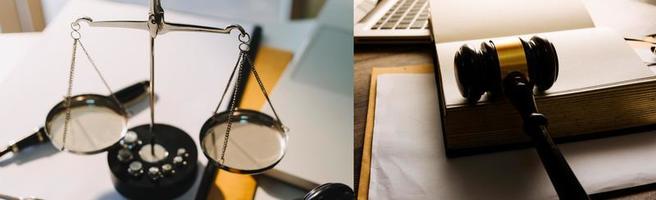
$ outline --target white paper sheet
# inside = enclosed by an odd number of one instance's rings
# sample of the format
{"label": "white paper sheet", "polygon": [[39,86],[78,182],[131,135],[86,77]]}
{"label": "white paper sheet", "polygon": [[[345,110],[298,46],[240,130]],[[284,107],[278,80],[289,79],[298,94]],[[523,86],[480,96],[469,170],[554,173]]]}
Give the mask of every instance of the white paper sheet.
{"label": "white paper sheet", "polygon": [[0,34],[0,56],[2,57],[2,61],[0,61],[0,81],[9,75],[11,71],[15,68],[19,61],[23,60],[23,59],[36,42],[41,36],[41,33],[37,32],[31,32],[27,33],[9,33]]}
{"label": "white paper sheet", "polygon": [[[147,7],[92,0],[72,0],[49,26],[34,50],[0,85],[0,120],[3,130],[0,139],[3,143],[33,133],[33,129],[43,125],[46,115],[52,106],[64,98],[73,42],[70,36],[70,22],[79,17],[89,16],[96,20],[124,19],[129,20],[145,20],[148,12]],[[202,33],[168,33],[157,38],[156,49],[156,87],[157,97],[155,122],[177,126],[188,133],[197,143],[201,125],[211,116],[221,91],[238,56],[237,33],[222,35]],[[123,198],[113,189],[105,153],[85,156],[56,151],[48,143],[34,148],[7,161],[0,161],[0,193],[21,196],[34,196],[49,199],[112,199]],[[148,31],[111,28],[91,28],[82,24],[82,41],[103,72],[105,77],[114,90],[148,78]],[[89,93],[108,94],[79,48],[74,87],[74,94]],[[225,22],[167,11],[167,21],[221,27],[236,22]],[[129,119],[129,127],[149,123],[149,113],[147,109]],[[200,178],[196,178],[195,186],[180,198],[186,199],[194,198]],[[208,161],[198,148],[199,173]],[[245,26],[247,31],[252,32],[254,26]]]}
{"label": "white paper sheet", "polygon": [[[277,111],[285,124],[290,128],[287,153],[284,158],[274,169],[293,175],[318,185],[330,182],[337,182],[353,186],[353,116],[348,114],[353,112],[352,82],[353,70],[352,51],[344,50],[352,48],[352,33],[327,26],[321,26],[316,32],[311,43],[308,44],[299,60],[293,61],[284,73],[274,89],[271,98]],[[262,111],[272,114],[271,109],[265,104]]]}
{"label": "white paper sheet", "polygon": [[[378,76],[372,152],[371,178],[369,189],[370,199],[531,199],[556,199],[557,197],[534,149],[527,149],[447,159],[445,155],[434,79],[432,74],[390,74]],[[559,145],[574,172],[588,193],[596,193],[656,182],[656,138],[653,132],[642,133]]]}
{"label": "white paper sheet", "polygon": [[[558,79],[552,87],[546,91],[547,94],[588,87],[647,77],[655,75],[643,63],[641,59],[618,34],[607,28],[588,28],[535,34],[546,38],[554,44],[559,60],[559,70]],[[475,40],[441,43],[436,46],[447,105],[461,104],[467,101],[460,94],[457,85],[454,69],[454,58],[457,51],[462,45],[467,44],[479,50],[481,42],[491,39]],[[527,40],[534,35],[530,34],[517,36]],[[583,77],[595,77],[593,78],[581,78]],[[494,40],[499,38],[490,38]]]}
{"label": "white paper sheet", "polygon": [[582,2],[577,0],[499,0],[491,1],[469,0],[430,0],[433,33],[438,43],[454,41],[467,40],[525,34],[594,27],[592,20]]}

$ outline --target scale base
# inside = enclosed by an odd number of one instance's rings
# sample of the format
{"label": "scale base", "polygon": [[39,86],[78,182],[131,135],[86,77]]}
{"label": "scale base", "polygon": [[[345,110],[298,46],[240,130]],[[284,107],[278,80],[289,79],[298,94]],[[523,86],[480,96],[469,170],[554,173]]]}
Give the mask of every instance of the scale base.
{"label": "scale base", "polygon": [[[193,139],[183,131],[173,126],[162,124],[155,124],[152,131],[156,134],[155,147],[155,153],[151,155],[150,142],[152,135],[148,124],[129,129],[125,137],[121,140],[120,144],[108,151],[108,162],[112,176],[112,181],[116,190],[124,196],[130,199],[171,199],[181,195],[185,192],[193,185],[197,172],[197,150]],[[144,152],[150,153],[145,156]]]}

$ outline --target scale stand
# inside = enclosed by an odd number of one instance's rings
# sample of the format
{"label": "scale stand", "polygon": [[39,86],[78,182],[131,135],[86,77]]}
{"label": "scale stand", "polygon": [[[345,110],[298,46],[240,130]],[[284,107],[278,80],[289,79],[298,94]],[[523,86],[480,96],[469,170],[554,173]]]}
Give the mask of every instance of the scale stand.
{"label": "scale stand", "polygon": [[164,20],[164,11],[161,6],[160,0],[150,0],[150,9],[147,21],[94,21],[89,17],[77,19],[76,23],[84,22],[93,27],[112,27],[145,30],[149,32],[150,46],[150,97],[149,101],[150,113],[150,123],[131,128],[120,142],[121,146],[108,150],[108,162],[112,175],[113,182],[118,192],[131,199],[169,199],[179,196],[192,186],[196,177],[197,167],[197,149],[191,137],[181,129],[168,125],[155,123],[155,79],[154,75],[155,65],[154,54],[155,38],[159,35],[177,31],[186,32],[203,32],[229,34],[234,28],[240,32],[240,41],[244,42],[250,39],[244,29],[238,25],[230,25],[224,28],[219,28],[185,24],[169,23]]}

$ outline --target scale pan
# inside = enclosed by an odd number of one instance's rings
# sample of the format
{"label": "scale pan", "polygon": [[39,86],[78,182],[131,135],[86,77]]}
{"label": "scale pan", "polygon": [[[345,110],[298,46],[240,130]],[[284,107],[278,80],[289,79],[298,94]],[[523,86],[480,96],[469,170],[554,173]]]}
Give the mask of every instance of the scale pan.
{"label": "scale pan", "polygon": [[226,151],[224,162],[221,162],[221,158],[228,119],[229,111],[216,114],[205,122],[201,130],[201,148],[206,156],[222,169],[235,173],[246,174],[255,174],[263,172],[274,167],[284,156],[287,143],[287,135],[278,122],[271,117],[263,113],[252,110],[239,109],[234,112],[231,120],[232,124]]}
{"label": "scale pan", "polygon": [[55,147],[61,150],[79,154],[89,154],[98,153],[106,150],[120,141],[127,131],[127,115],[116,102],[110,97],[92,94],[85,94],[71,97],[71,106],[70,119],[68,127],[68,133],[64,134],[65,121],[66,117],[66,106],[65,101],[60,102],[51,109],[46,118],[45,129],[47,135]]}

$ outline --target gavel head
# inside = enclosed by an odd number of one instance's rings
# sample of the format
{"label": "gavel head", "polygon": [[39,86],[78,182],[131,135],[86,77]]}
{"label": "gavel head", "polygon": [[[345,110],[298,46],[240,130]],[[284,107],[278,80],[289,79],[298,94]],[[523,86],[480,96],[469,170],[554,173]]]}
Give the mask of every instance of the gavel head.
{"label": "gavel head", "polygon": [[493,97],[502,94],[502,81],[506,76],[512,72],[521,72],[526,75],[530,83],[534,85],[540,90],[546,90],[550,88],[556,80],[558,75],[558,58],[553,44],[547,40],[538,36],[534,36],[528,41],[518,38],[503,40],[482,42],[480,51],[475,50],[467,45],[463,45],[456,54],[454,62],[456,78],[460,92],[470,103],[476,103],[486,91]]}

